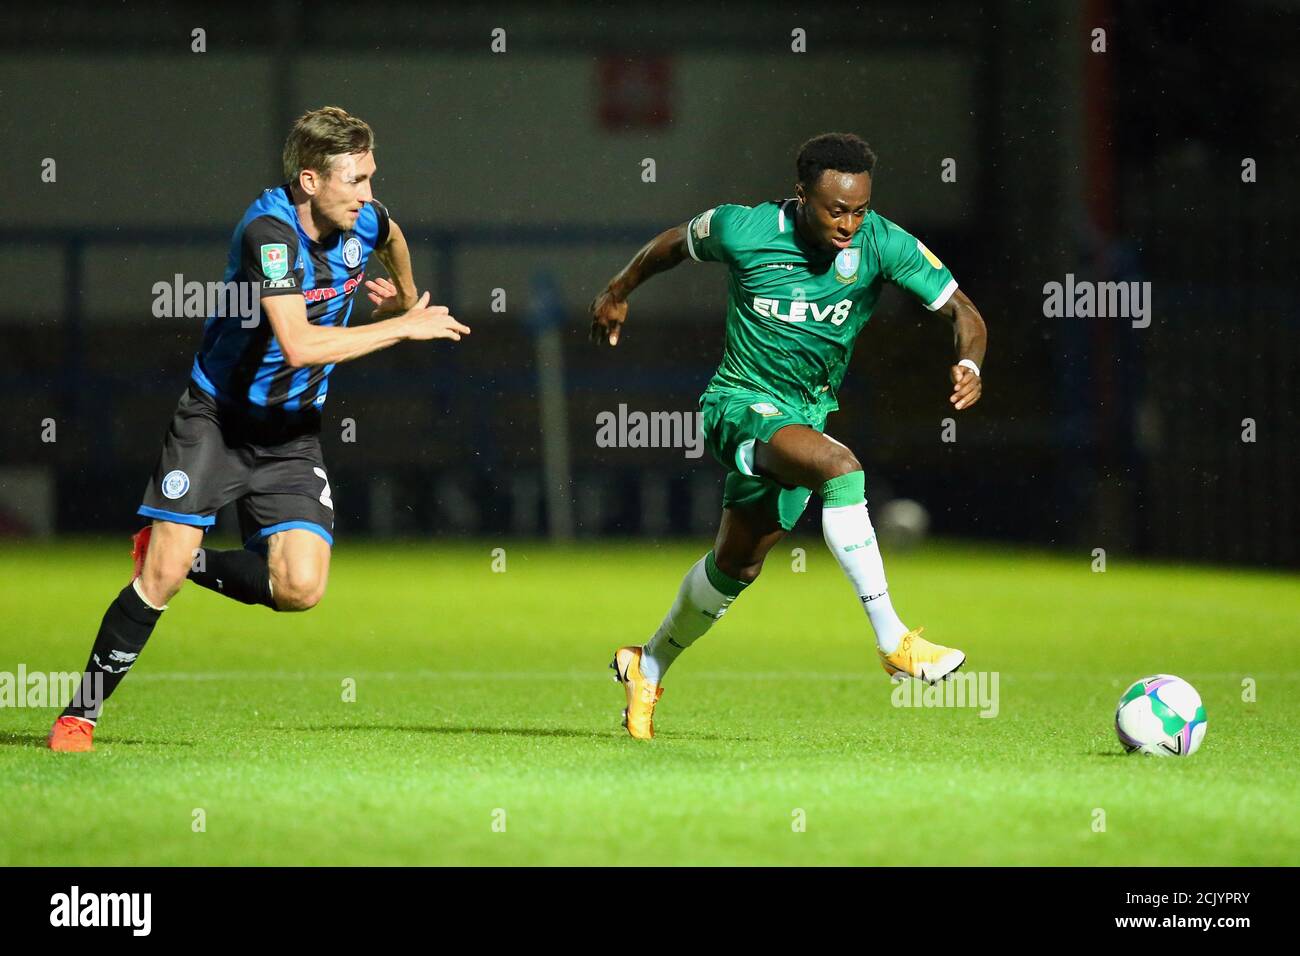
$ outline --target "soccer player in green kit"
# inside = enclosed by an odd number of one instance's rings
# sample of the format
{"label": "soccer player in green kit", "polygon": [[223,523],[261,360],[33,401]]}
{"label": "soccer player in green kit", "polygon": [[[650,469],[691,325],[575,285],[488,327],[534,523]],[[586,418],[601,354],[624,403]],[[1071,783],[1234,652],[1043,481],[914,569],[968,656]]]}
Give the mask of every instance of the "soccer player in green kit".
{"label": "soccer player in green kit", "polygon": [[652,739],[654,706],[662,695],[662,678],[675,659],[714,624],[759,574],[766,554],[793,527],[814,491],[821,496],[824,539],[861,600],[874,631],[882,667],[891,677],[939,682],[965,662],[963,651],[934,644],[903,624],[890,602],[881,556],[866,505],[864,469],[849,448],[823,433],[857,336],[871,316],[886,280],[901,286],[953,324],[956,356],[950,370],[950,404],[959,411],[979,400],[987,331],[980,315],[946,267],[918,239],[870,209],[874,152],[857,135],[830,133],[810,139],[798,152],[795,198],[753,206],[720,205],[652,239],[609,283],[591,304],[593,340],[615,346],[627,316],[627,296],[645,280],[688,259],[725,263],[730,271],[725,348],[719,368],[699,401],[705,446],[727,470],[721,523],[713,548],[689,570],[666,617],[646,645],[619,647],[611,665],[626,691],[625,727],[634,738]]}

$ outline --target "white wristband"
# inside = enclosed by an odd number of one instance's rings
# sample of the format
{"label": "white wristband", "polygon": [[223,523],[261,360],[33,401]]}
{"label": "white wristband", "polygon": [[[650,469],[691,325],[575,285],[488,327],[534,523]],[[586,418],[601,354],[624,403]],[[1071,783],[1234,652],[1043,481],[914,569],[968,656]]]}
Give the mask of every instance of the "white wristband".
{"label": "white wristband", "polygon": [[962,359],[956,364],[970,369],[979,377],[981,373],[978,365],[972,359]]}

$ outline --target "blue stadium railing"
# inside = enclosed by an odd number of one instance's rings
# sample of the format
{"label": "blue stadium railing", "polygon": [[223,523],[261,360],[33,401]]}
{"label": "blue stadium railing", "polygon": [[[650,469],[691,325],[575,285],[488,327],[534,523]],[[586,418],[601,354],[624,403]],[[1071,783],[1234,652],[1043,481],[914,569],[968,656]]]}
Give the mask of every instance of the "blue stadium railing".
{"label": "blue stadium railing", "polygon": [[[461,250],[483,245],[570,246],[605,244],[636,247],[663,230],[664,223],[611,226],[554,225],[430,227],[403,223],[403,231],[416,254],[431,250],[435,260],[436,300],[455,310],[457,289],[456,258]],[[231,230],[211,228],[146,228],[142,227],[73,229],[69,228],[17,228],[0,232],[0,248],[7,246],[52,245],[62,247],[64,261],[62,283],[65,292],[64,321],[73,352],[69,356],[70,364],[81,364],[80,340],[86,312],[81,292],[84,284],[86,248],[93,246],[155,246],[162,248],[229,243]],[[217,278],[225,262],[213,263],[213,279]]]}
{"label": "blue stadium railing", "polygon": [[[112,441],[113,396],[140,385],[138,375],[92,374],[86,362],[87,303],[84,294],[88,250],[128,246],[168,248],[227,245],[231,234],[228,229],[210,228],[21,228],[0,233],[0,248],[20,246],[55,246],[62,250],[62,272],[47,278],[62,284],[60,372],[55,383],[45,376],[9,372],[0,383],[0,394],[31,395],[54,384],[61,409],[70,419],[93,421],[97,426],[88,430],[97,461],[114,461]],[[466,250],[489,245],[565,248],[598,245],[621,247],[610,263],[621,263],[631,252],[664,228],[662,223],[612,226],[591,225],[433,227],[403,222],[402,228],[412,248],[418,271],[432,259],[432,300],[458,310],[458,256]],[[614,390],[645,386],[693,392],[709,377],[715,356],[706,356],[698,363],[610,368],[569,369],[569,390]],[[442,391],[489,385],[460,370],[455,356],[444,357],[458,373],[419,380],[379,373],[371,380],[387,397],[417,396],[439,401]],[[496,392],[533,391],[537,373],[531,366],[490,382]],[[219,280],[225,256],[213,261],[211,275],[197,278]],[[573,315],[574,327],[585,325],[585,316]]]}

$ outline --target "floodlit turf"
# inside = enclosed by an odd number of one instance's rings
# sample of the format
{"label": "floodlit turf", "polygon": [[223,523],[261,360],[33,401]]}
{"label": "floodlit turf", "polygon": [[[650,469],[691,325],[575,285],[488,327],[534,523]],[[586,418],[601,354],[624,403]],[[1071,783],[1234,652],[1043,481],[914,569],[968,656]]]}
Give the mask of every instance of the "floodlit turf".
{"label": "floodlit turf", "polygon": [[[895,707],[857,601],[818,539],[806,538],[807,572],[793,572],[789,547],[770,557],[765,575],[669,674],[654,743],[632,742],[617,725],[624,695],[605,669],[614,647],[649,636],[700,545],[590,545],[567,550],[513,542],[387,546],[342,542],[324,603],[308,614],[282,615],[237,604],[190,585],[172,604],[140,662],[108,706],[93,755],[52,754],[41,747],[54,709],[0,709],[0,864],[1295,864],[1300,858],[1296,748],[1300,735],[1300,590],[1294,575],[1149,566],[1111,554],[1108,572],[1092,573],[1091,558],[935,545],[912,554],[886,553],[895,601],[906,620],[969,652],[968,670],[998,672],[999,710]],[[131,570],[122,542],[0,547],[0,671],[79,670],[103,610]],[[1128,682],[1153,672],[1175,672],[1199,688],[1210,716],[1204,748],[1188,760],[1124,756],[1112,732],[1113,705]],[[491,548],[506,547],[506,573],[493,573]],[[1257,701],[1242,701],[1245,677],[1255,679]],[[356,702],[343,701],[346,678],[355,680]]]}

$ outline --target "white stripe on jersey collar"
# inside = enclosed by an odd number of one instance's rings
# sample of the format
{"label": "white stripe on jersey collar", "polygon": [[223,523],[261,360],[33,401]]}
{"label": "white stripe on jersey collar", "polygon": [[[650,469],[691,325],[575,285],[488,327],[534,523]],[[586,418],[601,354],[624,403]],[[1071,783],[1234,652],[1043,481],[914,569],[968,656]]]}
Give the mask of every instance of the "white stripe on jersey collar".
{"label": "white stripe on jersey collar", "polygon": [[785,229],[785,223],[786,219],[785,212],[785,207],[796,200],[793,199],[788,199],[779,206],[778,217],[779,232],[783,233]]}

